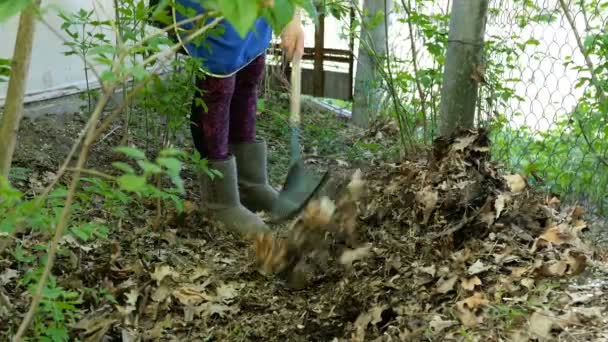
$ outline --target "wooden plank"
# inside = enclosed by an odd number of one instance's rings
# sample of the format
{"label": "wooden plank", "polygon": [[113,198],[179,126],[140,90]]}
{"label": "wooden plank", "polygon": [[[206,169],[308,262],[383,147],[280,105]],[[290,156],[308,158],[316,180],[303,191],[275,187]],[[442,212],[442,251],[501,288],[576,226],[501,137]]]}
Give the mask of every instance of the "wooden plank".
{"label": "wooden plank", "polygon": [[[324,78],[325,82],[322,96],[315,95],[316,89],[317,91],[314,81],[315,75],[315,71],[311,69],[302,69],[302,94],[312,96],[329,98],[350,101],[352,97],[352,89],[349,84],[349,74],[344,72],[328,71],[324,71]],[[270,76],[270,88],[275,91],[288,92],[288,85],[285,79],[276,79],[282,74],[281,66],[277,65],[270,65],[268,68],[268,76]],[[289,80],[289,75],[291,71],[287,69],[287,80]]]}

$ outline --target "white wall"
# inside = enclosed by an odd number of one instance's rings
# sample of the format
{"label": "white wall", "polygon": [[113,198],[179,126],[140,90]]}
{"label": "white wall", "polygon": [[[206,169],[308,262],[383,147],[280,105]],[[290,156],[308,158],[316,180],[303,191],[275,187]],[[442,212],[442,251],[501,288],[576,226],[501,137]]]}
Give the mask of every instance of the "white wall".
{"label": "white wall", "polygon": [[[62,41],[53,31],[42,23],[38,22],[36,28],[31,67],[26,92],[26,102],[30,102],[76,93],[86,88],[82,60],[75,56],[64,56],[63,52],[67,50]],[[44,16],[46,22],[56,31],[65,36],[61,30],[62,20],[58,17],[56,8],[60,8],[67,12],[74,12],[82,8],[86,10],[95,9],[96,14],[101,21],[113,17],[113,0],[45,0],[41,3],[47,12]],[[18,24],[18,17],[14,17],[7,22],[0,24],[0,58],[12,58]],[[7,83],[0,83],[0,106],[5,102]]]}

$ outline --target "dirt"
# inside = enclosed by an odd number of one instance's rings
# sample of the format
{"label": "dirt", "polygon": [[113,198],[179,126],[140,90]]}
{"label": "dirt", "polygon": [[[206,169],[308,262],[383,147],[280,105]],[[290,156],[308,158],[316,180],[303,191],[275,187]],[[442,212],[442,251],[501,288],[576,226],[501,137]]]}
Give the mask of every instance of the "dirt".
{"label": "dirt", "polygon": [[[184,172],[190,209],[183,215],[168,215],[156,229],[149,227],[154,208],[129,208],[121,222],[108,222],[113,228],[109,239],[83,243],[70,238],[63,241],[66,252],[57,260],[54,272],[61,287],[78,292],[83,300],[71,325],[72,338],[95,340],[206,341],[369,341],[468,340],[479,341],[559,339],[576,341],[608,339],[607,325],[608,253],[588,242],[588,217],[580,207],[563,205],[556,196],[540,193],[528,187],[524,178],[503,172],[491,160],[486,132],[466,131],[454,139],[435,142],[433,150],[413,160],[378,158],[364,162],[359,154],[350,153],[355,141],[382,145],[394,133],[383,123],[364,133],[350,128],[343,122],[334,122],[335,136],[306,132],[308,165],[322,169],[331,168],[335,179],[327,192],[335,200],[350,189],[348,185],[356,169],[361,169],[365,190],[351,214],[336,209],[331,226],[309,222],[315,229],[328,231],[345,226],[352,216],[358,243],[339,247],[334,240],[326,241],[333,255],[325,266],[304,268],[308,280],[304,289],[293,289],[277,274],[262,275],[256,266],[263,256],[250,242],[236,238],[210,222],[195,210],[198,197],[194,173]],[[85,122],[78,115],[61,118],[49,117],[23,123],[16,158],[15,185],[24,191],[35,192],[48,182]],[[260,115],[261,132],[270,138],[271,150],[281,156],[272,157],[271,168],[281,170],[285,168],[286,127],[276,125],[284,120],[268,113]],[[118,133],[95,146],[91,166],[105,170],[115,157],[110,148],[120,139]],[[25,291],[12,276],[3,286],[21,314],[28,308]],[[5,335],[19,323],[21,317],[3,315]],[[335,120],[325,114],[306,119],[317,125]],[[292,227],[277,227],[276,240],[284,237]],[[273,172],[271,181],[278,186],[281,182],[281,173]],[[348,263],[339,262],[346,253],[357,253]],[[4,274],[15,267],[4,260]],[[319,254],[312,254],[306,258],[313,265]],[[325,146],[333,138],[337,147]],[[17,273],[23,275],[28,269],[18,268]]]}

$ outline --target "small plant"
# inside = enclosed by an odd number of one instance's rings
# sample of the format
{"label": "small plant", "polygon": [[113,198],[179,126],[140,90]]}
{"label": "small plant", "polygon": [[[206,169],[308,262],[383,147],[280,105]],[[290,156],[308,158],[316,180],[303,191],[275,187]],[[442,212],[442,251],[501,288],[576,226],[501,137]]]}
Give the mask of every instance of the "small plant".
{"label": "small plant", "polygon": [[70,40],[63,44],[70,49],[63,54],[67,56],[78,55],[83,61],[83,68],[86,84],[86,91],[84,94],[87,99],[87,111],[91,113],[92,107],[92,99],[95,94],[91,89],[90,80],[90,66],[88,62],[88,56],[92,49],[100,47],[102,44],[106,44],[110,42],[103,30],[111,28],[110,22],[94,20],[95,10],[86,11],[82,8],[78,12],[70,14],[63,12],[58,13],[63,22],[60,28],[66,33]]}

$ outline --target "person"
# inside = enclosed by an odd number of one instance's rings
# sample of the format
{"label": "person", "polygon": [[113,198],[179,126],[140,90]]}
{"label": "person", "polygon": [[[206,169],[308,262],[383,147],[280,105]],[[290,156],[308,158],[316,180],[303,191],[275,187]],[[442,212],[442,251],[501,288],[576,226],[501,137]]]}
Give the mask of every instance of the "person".
{"label": "person", "polygon": [[[240,36],[232,25],[223,19],[219,24],[224,27],[222,35],[206,37],[202,44],[191,43],[185,44],[184,48],[189,55],[200,59],[204,76],[196,81],[196,85],[200,90],[193,100],[191,118],[191,131],[195,147],[203,158],[207,158],[209,168],[220,171],[223,176],[212,179],[206,175],[200,175],[202,203],[201,208],[214,219],[222,223],[228,228],[243,234],[268,228],[256,212],[269,211],[278,193],[268,182],[266,141],[256,136],[256,119],[258,91],[264,73],[266,50],[270,45],[272,30],[265,18],[257,18],[254,26],[244,37]],[[296,55],[304,55],[304,33],[299,8],[281,34],[281,44],[289,61]],[[178,4],[202,14],[205,10],[194,0],[177,0]],[[179,22],[188,18],[174,10],[174,19]],[[265,0],[262,6],[273,6],[273,0]],[[179,29],[175,31],[178,37],[185,31]],[[193,28],[185,23],[181,28],[188,29]],[[202,100],[205,105],[201,106],[196,97]]]}

